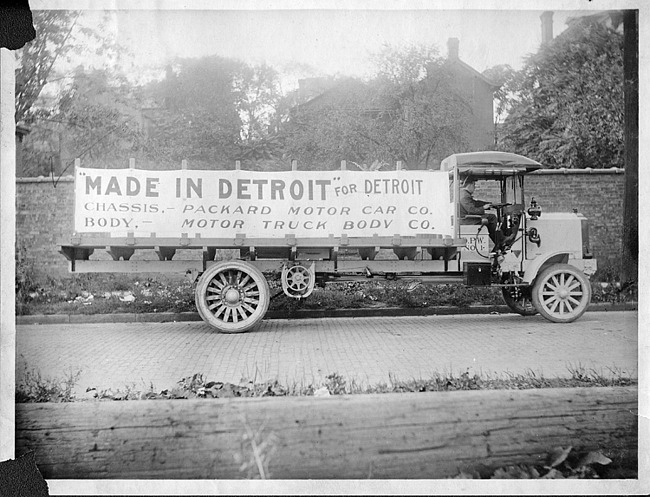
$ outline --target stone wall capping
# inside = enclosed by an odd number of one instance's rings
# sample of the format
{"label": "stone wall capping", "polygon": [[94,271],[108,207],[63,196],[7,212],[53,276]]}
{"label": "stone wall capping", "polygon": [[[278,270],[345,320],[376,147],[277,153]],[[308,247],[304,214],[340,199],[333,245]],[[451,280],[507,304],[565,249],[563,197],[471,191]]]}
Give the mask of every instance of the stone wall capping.
{"label": "stone wall capping", "polygon": [[66,175],[68,176],[63,176],[59,178],[57,177],[54,178],[41,176],[37,177],[25,177],[17,178],[16,182],[21,184],[28,183],[63,183],[74,182],[74,176],[70,175]]}
{"label": "stone wall capping", "polygon": [[582,169],[559,168],[555,169],[542,169],[530,173],[530,175],[569,175],[592,174],[602,175],[619,174],[624,174],[624,168],[611,167],[613,168],[601,169],[588,168]]}

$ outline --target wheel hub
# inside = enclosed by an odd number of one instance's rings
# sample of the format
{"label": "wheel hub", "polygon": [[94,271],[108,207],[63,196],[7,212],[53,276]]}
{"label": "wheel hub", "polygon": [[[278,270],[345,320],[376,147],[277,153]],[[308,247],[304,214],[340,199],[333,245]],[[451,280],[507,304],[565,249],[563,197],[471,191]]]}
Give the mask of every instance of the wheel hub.
{"label": "wheel hub", "polygon": [[240,296],[238,290],[235,289],[231,287],[231,288],[227,289],[224,295],[224,299],[227,304],[229,304],[233,305],[239,302],[239,298]]}

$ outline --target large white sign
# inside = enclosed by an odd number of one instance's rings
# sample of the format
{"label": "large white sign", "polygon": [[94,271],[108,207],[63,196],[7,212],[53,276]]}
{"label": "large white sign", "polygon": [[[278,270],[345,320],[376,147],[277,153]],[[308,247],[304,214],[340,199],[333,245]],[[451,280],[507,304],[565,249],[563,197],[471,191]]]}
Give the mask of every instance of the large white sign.
{"label": "large white sign", "polygon": [[436,171],[393,171],[389,172],[325,171],[258,172],[241,170],[221,171],[186,170],[162,171],[127,169],[116,170],[77,168],[75,191],[75,231],[82,233],[109,233],[113,236],[143,236],[176,237],[186,233],[191,238],[198,234],[203,238],[225,238],[243,234],[250,238],[283,237],[290,233],[297,237],[360,236],[380,236],[428,234],[452,235],[448,173]]}

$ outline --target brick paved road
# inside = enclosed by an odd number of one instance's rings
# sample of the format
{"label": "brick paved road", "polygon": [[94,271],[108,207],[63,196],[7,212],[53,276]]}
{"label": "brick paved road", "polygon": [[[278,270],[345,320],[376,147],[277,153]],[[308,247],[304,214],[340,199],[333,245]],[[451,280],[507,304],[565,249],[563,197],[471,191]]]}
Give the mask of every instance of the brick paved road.
{"label": "brick paved road", "polygon": [[609,375],[611,368],[617,368],[632,376],[638,376],[637,355],[637,312],[589,312],[576,322],[566,325],[551,324],[540,317],[524,318],[514,315],[468,315],[419,317],[331,318],[308,320],[268,320],[253,332],[231,335],[217,333],[202,322],[36,325],[16,326],[17,383],[21,378],[25,366],[38,369],[44,377],[63,377],[66,372],[82,370],[76,394],[89,387],[122,389],[133,384],[144,391],[152,381],[156,391],[173,387],[178,380],[194,373],[203,373],[207,380],[238,382],[243,378],[256,380],[277,379],[284,385],[305,385],[322,383],[327,375],[335,372],[361,384],[389,383],[391,376],[401,380],[430,378],[433,373],[460,373],[467,370],[493,376],[508,373],[524,373],[528,368],[547,377],[569,376],[568,368],[580,365]]}

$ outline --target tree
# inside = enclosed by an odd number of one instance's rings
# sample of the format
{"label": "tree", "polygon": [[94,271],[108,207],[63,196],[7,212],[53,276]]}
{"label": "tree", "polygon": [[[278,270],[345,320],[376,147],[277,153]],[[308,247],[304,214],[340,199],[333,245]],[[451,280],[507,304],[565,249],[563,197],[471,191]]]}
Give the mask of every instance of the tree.
{"label": "tree", "polygon": [[64,57],[73,47],[67,42],[77,24],[80,12],[64,11],[33,11],[33,19],[37,34],[36,38],[17,53],[16,84],[16,122],[28,121],[33,117],[32,108],[51,74],[55,63],[58,59]]}
{"label": "tree", "polygon": [[374,138],[367,136],[372,127],[372,118],[368,116],[365,103],[369,90],[367,85],[357,79],[347,79],[334,82],[332,88],[317,98],[291,109],[289,120],[283,128],[283,133],[286,137],[286,152],[290,157],[299,160],[301,168],[314,169],[328,169],[336,167],[341,160],[362,161],[367,157],[378,153]]}
{"label": "tree", "polygon": [[624,221],[623,230],[623,255],[621,277],[622,283],[627,284],[638,281],[638,168],[638,86],[639,82],[638,67],[638,11],[626,10],[623,17],[625,46],[624,59],[625,81],[625,192],[623,217]]}
{"label": "tree", "polygon": [[152,159],[176,162],[187,159],[207,167],[226,167],[236,159],[240,150],[242,122],[239,113],[238,105],[239,93],[234,86],[235,76],[241,72],[241,62],[216,56],[210,56],[197,59],[178,59],[173,66],[168,66],[166,78],[149,86],[146,92],[159,102],[160,106],[151,116],[153,124],[150,136],[144,145],[147,156]]}
{"label": "tree", "polygon": [[401,160],[410,168],[429,167],[453,151],[462,150],[467,144],[466,134],[471,116],[471,109],[463,96],[456,91],[452,76],[446,66],[446,60],[439,57],[437,48],[424,46],[412,46],[397,48],[386,46],[376,57],[378,70],[374,85],[376,98],[383,110],[374,128],[376,142],[382,144],[385,154],[395,160]]}
{"label": "tree", "polygon": [[494,141],[495,149],[499,149],[502,139],[500,129],[512,105],[512,95],[516,72],[509,64],[501,64],[485,70],[482,74],[488,79],[492,81],[500,87],[494,92],[495,109],[494,107]]}
{"label": "tree", "polygon": [[551,167],[602,168],[623,165],[623,80],[622,35],[609,27],[588,18],[572,26],[560,36],[540,48],[539,52],[528,57],[522,70],[516,74],[513,86],[514,98],[504,124],[504,149],[529,156]]}
{"label": "tree", "polygon": [[276,126],[276,112],[281,96],[279,84],[279,76],[276,70],[265,64],[250,66],[242,64],[234,79],[234,85],[237,97],[237,107],[242,124],[241,136],[244,142],[249,144],[267,136],[270,128]]}
{"label": "tree", "polygon": [[17,61],[15,74],[16,84],[16,122],[29,124],[33,121],[35,110],[34,105],[46,85],[51,81],[53,76],[60,77],[56,73],[57,63],[67,59],[70,54],[79,53],[90,45],[97,44],[97,53],[103,55],[108,53],[115,54],[120,50],[106,34],[101,34],[101,26],[96,29],[88,28],[81,23],[82,12],[62,10],[37,10],[32,12],[36,37],[17,52]]}
{"label": "tree", "polygon": [[344,159],[362,163],[377,160],[388,162],[402,161],[409,168],[427,168],[452,151],[462,150],[466,143],[466,135],[471,109],[462,96],[456,92],[444,60],[438,57],[436,48],[423,46],[400,48],[387,46],[374,57],[377,70],[373,78],[365,83],[355,80],[341,80],[329,91],[294,110],[290,123],[286,128],[289,135],[288,150],[292,157],[304,160],[332,164]]}
{"label": "tree", "polygon": [[[17,52],[16,83],[16,122],[28,126],[30,132],[23,144],[23,162],[22,173],[29,175],[45,175],[62,171],[61,160],[71,159],[66,154],[76,157],[97,156],[99,151],[115,152],[119,134],[132,140],[135,135],[133,125],[126,131],[124,126],[128,119],[118,107],[119,103],[130,89],[124,78],[105,70],[87,72],[79,67],[71,75],[66,69],[73,55],[91,52],[101,56],[104,63],[111,64],[123,50],[116,44],[110,33],[103,30],[101,24],[91,28],[84,25],[85,18],[83,11],[47,10],[33,11],[33,20],[37,37]],[[99,102],[100,95],[111,95]]]}
{"label": "tree", "polygon": [[57,97],[52,99],[41,98],[37,109],[32,112],[31,131],[24,143],[23,168],[27,176],[56,174],[71,170],[70,165],[75,158],[86,159],[85,163],[105,166],[111,161],[123,162],[136,155],[142,139],[142,134],[139,123],[139,112],[140,104],[135,91],[123,75],[111,73],[105,70],[84,70],[83,66],[77,66],[69,84],[61,89]]}

